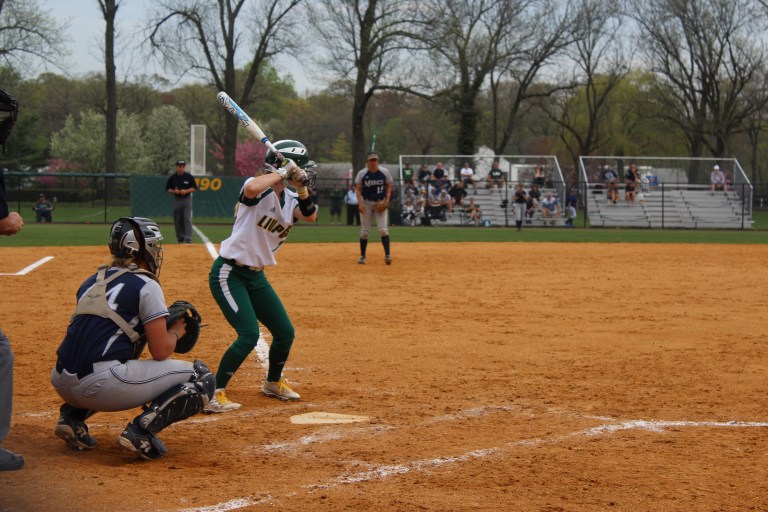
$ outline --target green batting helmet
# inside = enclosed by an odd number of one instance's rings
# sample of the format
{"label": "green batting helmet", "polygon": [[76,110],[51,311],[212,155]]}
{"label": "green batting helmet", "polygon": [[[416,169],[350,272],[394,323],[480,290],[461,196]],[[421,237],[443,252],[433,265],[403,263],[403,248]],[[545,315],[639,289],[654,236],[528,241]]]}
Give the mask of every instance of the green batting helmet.
{"label": "green batting helmet", "polygon": [[[284,157],[292,160],[301,168],[305,170],[317,166],[309,157],[308,151],[303,144],[295,140],[281,140],[274,143],[275,149]],[[275,167],[279,167],[281,162],[277,157],[276,153],[271,150],[266,153],[265,162]]]}

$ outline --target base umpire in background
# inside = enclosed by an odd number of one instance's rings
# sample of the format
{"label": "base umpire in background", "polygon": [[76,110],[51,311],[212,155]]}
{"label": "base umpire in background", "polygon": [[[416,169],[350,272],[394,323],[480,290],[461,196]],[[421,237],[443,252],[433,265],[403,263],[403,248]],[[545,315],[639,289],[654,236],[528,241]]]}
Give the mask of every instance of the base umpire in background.
{"label": "base umpire in background", "polygon": [[367,155],[366,168],[359,171],[354,181],[356,186],[356,192],[361,220],[360,241],[360,253],[359,264],[365,264],[367,245],[373,217],[375,214],[377,227],[385,253],[385,261],[386,265],[391,265],[390,246],[390,241],[388,233],[388,210],[393,181],[391,175],[387,169],[379,166],[379,158],[377,153],[372,152]]}
{"label": "base umpire in background", "polygon": [[192,243],[192,194],[197,188],[196,182],[192,175],[186,172],[186,163],[183,159],[176,162],[176,171],[168,179],[166,185],[167,192],[174,195],[173,206],[173,213],[176,236],[178,243]]}

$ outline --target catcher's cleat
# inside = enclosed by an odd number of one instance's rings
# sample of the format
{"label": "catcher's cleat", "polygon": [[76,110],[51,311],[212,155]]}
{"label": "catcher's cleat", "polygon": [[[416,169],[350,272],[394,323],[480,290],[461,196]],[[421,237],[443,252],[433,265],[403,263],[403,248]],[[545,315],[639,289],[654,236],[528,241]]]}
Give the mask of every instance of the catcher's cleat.
{"label": "catcher's cleat", "polygon": [[391,265],[392,260],[390,255],[386,255],[385,257],[385,261],[386,265]]}
{"label": "catcher's cleat", "polygon": [[288,401],[300,401],[300,395],[291,389],[284,378],[282,378],[277,382],[265,381],[262,390],[265,395]]}
{"label": "catcher's cleat", "polygon": [[55,428],[55,435],[68,443],[73,449],[80,450],[89,450],[94,448],[97,443],[96,439],[89,434],[87,425],[83,422],[61,415]]}
{"label": "catcher's cleat", "polygon": [[240,409],[241,404],[233,402],[226,396],[224,389],[216,389],[214,396],[205,407],[203,411],[205,413],[220,413]]}
{"label": "catcher's cleat", "polygon": [[361,255],[358,261],[359,264],[365,264],[366,262],[366,257]]}
{"label": "catcher's cleat", "polygon": [[160,439],[148,431],[136,425],[133,422],[128,424],[123,432],[117,437],[117,441],[120,446],[134,453],[139,457],[145,460],[157,460],[167,453],[167,449]]}

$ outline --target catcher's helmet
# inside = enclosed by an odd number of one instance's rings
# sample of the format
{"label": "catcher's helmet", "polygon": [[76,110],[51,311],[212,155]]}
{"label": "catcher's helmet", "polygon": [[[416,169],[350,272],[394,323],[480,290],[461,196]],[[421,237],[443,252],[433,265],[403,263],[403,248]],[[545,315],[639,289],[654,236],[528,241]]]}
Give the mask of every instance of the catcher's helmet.
{"label": "catcher's helmet", "polygon": [[[309,170],[316,167],[315,162],[310,159],[307,148],[301,143],[295,140],[281,140],[274,143],[275,149],[284,157],[293,160],[298,166],[306,171],[309,179],[308,186],[313,187],[317,176],[314,171]],[[277,157],[276,153],[269,149],[265,157],[265,163],[275,167],[280,167],[281,161]]]}
{"label": "catcher's helmet", "polygon": [[147,218],[137,217],[123,217],[113,223],[110,233],[110,253],[114,256],[122,258],[131,258],[145,261],[152,273],[158,277],[163,258],[162,242],[163,238],[158,225],[153,221]]}

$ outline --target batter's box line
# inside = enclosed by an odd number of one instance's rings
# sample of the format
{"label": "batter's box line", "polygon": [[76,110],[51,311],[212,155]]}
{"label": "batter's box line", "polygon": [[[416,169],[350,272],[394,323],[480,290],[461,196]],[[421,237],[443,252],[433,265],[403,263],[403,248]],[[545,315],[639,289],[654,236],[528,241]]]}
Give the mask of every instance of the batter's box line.
{"label": "batter's box line", "polygon": [[[728,421],[724,422],[704,421],[627,420],[616,423],[608,423],[585,429],[578,430],[568,434],[542,438],[524,439],[500,446],[472,450],[458,455],[414,460],[400,464],[374,465],[364,471],[350,473],[333,477],[326,481],[302,486],[309,494],[319,490],[330,490],[342,485],[364,483],[374,480],[381,480],[413,472],[421,472],[444,466],[459,464],[470,461],[501,455],[519,448],[526,448],[548,444],[556,444],[577,437],[591,437],[607,435],[622,431],[637,429],[660,432],[670,428],[768,428],[768,422]],[[257,505],[266,505],[273,506],[280,501],[280,497],[270,496],[270,498],[255,500],[239,498],[207,507],[188,509],[183,509],[183,512],[224,512]],[[294,492],[284,495],[283,500],[295,496]]]}
{"label": "batter's box line", "polygon": [[54,256],[47,256],[31,264],[26,267],[15,273],[0,273],[0,276],[21,276],[26,275],[35,269],[53,259],[54,259]]}

